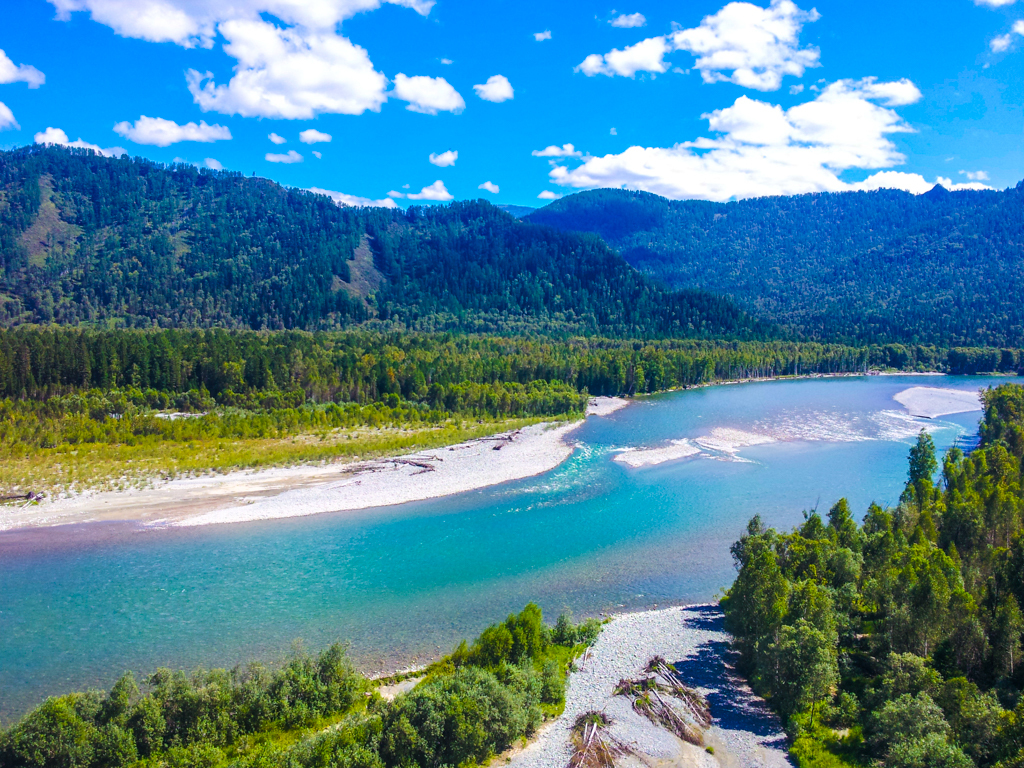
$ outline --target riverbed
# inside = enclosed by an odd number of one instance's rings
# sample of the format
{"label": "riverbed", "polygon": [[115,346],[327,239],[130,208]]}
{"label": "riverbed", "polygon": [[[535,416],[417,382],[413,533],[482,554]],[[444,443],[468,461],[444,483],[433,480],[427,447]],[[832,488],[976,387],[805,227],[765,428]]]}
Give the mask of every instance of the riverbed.
{"label": "riverbed", "polygon": [[228,666],[253,658],[274,662],[300,644],[312,650],[341,640],[364,672],[386,671],[432,658],[533,599],[551,620],[566,607],[580,616],[714,600],[735,576],[728,548],[755,512],[777,528],[798,524],[805,509],[825,510],[844,495],[860,516],[871,502],[895,505],[905,481],[907,451],[921,429],[929,429],[941,451],[975,433],[979,411],[923,418],[894,398],[912,387],[936,387],[968,392],[998,381],[950,377],[889,376],[768,382],[712,387],[644,398],[626,408],[589,419],[569,436],[576,448],[564,462],[544,474],[447,497],[380,508],[221,525],[154,528],[131,522],[107,522],[0,533],[0,720],[8,721],[47,695],[110,683],[127,668],[144,674],[158,667]]}

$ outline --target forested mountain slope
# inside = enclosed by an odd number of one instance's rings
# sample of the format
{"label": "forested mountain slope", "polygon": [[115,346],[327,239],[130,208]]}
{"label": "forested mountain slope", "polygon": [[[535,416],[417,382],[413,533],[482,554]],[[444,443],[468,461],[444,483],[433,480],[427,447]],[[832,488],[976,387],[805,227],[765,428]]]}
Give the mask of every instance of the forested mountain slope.
{"label": "forested mountain slope", "polygon": [[767,332],[728,301],[700,292],[670,293],[634,270],[597,238],[524,223],[484,202],[455,203],[446,207],[397,210],[340,208],[327,197],[228,172],[213,172],[184,165],[164,166],[140,159],[99,157],[87,150],[30,147],[0,153],[0,325],[39,322],[271,329],[335,329],[366,322],[402,328],[561,333],[597,333],[638,337],[683,336],[763,337]]}
{"label": "forested mountain slope", "polygon": [[585,192],[562,199],[530,215],[527,220],[567,230],[598,233],[636,267],[675,288],[698,288],[730,297],[755,316],[788,325],[808,338],[833,341],[929,343],[947,346],[1021,346],[1024,342],[1024,183],[1004,192],[968,191],[948,192],[939,186],[921,197],[894,190],[762,198],[722,204],[702,201],[672,201],[647,193],[608,189]]}

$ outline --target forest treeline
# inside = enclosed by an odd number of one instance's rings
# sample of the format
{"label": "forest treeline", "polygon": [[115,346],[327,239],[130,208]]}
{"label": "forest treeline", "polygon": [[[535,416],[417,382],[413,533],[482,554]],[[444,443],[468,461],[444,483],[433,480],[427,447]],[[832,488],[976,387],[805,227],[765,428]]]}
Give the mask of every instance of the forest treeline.
{"label": "forest treeline", "polygon": [[791,534],[766,529],[756,516],[732,550],[739,572],[723,603],[729,628],[733,633],[754,686],[784,719],[794,740],[793,753],[802,767],[882,764],[888,768],[1019,768],[1024,765],[1024,615],[1024,490],[1024,386],[1006,384],[985,391],[980,447],[967,456],[954,446],[939,463],[931,438],[923,432],[910,453],[907,485],[896,509],[871,506],[859,527],[845,499],[836,503],[824,518],[813,510]]}
{"label": "forest treeline", "polygon": [[193,405],[188,398],[205,397],[226,405],[256,404],[258,400],[293,405],[305,402],[375,402],[392,395],[408,401],[446,402],[449,410],[460,410],[458,401],[447,401],[449,390],[469,383],[482,385],[560,382],[589,395],[629,395],[734,379],[869,371],[875,369],[961,373],[1014,373],[1024,369],[1024,351],[1011,349],[944,349],[918,345],[884,345],[865,347],[784,342],[708,342],[696,340],[631,341],[581,337],[564,341],[454,334],[257,332],[216,330],[106,331],[48,326],[24,326],[0,331],[0,398],[40,400],[84,390],[138,389],[178,395],[175,399],[159,398],[160,405],[186,411],[207,408],[209,401]]}
{"label": "forest treeline", "polygon": [[324,330],[366,324],[395,329],[512,333],[541,332],[553,335],[595,334],[642,338],[689,337],[769,338],[779,335],[774,326],[751,319],[730,301],[698,290],[673,293],[635,270],[598,238],[525,223],[483,201],[402,210],[341,207],[325,196],[281,186],[269,180],[178,164],[166,166],[140,158],[105,158],[86,150],[33,146],[0,153],[0,327],[30,322],[138,327],[205,327]]}
{"label": "forest treeline", "polygon": [[1024,185],[1023,181],[1014,190],[948,192],[940,187],[920,196],[895,190],[768,197],[731,202],[671,201],[649,193],[605,189],[572,194],[529,215],[527,221],[598,234],[633,266],[675,288],[702,289],[731,298],[752,315],[785,326],[797,338],[860,344],[901,343],[980,347],[1024,346]]}
{"label": "forest treeline", "polygon": [[371,682],[356,673],[339,645],[315,655],[298,653],[276,669],[255,662],[228,670],[184,672],[161,669],[139,681],[128,672],[108,692],[88,691],[50,698],[0,734],[0,768],[327,768],[436,768],[480,764],[536,730],[541,721],[562,711],[566,675],[574,657],[595,640],[601,624],[593,619],[575,625],[566,614],[552,627],[545,626],[540,608],[533,604],[484,631],[471,646],[463,642],[453,653],[427,669],[425,678],[412,691],[387,702]]}

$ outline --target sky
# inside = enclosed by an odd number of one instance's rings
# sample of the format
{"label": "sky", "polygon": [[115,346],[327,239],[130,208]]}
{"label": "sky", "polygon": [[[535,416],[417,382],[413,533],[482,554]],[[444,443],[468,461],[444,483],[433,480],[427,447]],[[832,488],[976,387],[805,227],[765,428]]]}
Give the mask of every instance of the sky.
{"label": "sky", "polygon": [[93,147],[99,151],[243,172],[330,194],[341,204],[400,205],[482,198],[498,204],[536,206],[583,189],[609,187],[646,190],[675,199],[729,200],[768,195],[894,187],[921,194],[937,182],[951,188],[1004,188],[1024,179],[1024,0],[817,0],[738,2],[630,0],[630,4],[530,0],[4,0],[0,20],[0,149],[45,142]]}

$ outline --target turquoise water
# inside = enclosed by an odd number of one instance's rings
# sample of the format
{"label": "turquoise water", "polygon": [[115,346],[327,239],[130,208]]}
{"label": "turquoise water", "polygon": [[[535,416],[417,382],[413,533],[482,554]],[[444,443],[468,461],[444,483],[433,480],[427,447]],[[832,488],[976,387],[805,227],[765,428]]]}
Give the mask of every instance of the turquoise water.
{"label": "turquoise water", "polygon": [[[142,530],[131,524],[99,524],[0,534],[0,719],[8,721],[47,695],[90,686],[107,686],[126,668],[143,674],[158,667],[230,666],[252,658],[279,660],[299,641],[311,650],[342,640],[364,671],[382,670],[433,657],[533,599],[552,617],[566,607],[578,615],[713,599],[734,577],[728,547],[755,512],[779,528],[797,524],[804,509],[825,509],[844,495],[861,514],[870,502],[895,504],[905,479],[907,450],[921,426],[929,426],[940,449],[975,431],[979,412],[926,421],[911,419],[891,397],[906,387],[924,385],[974,389],[980,382],[964,378],[866,377],[721,386],[647,398],[606,418],[590,418],[575,435],[581,446],[561,467],[537,477],[443,499],[363,512],[180,530]],[[714,452],[640,470],[613,462],[616,449],[659,445],[670,439],[698,438],[718,427],[779,437],[779,442],[739,449],[735,456]]]}

